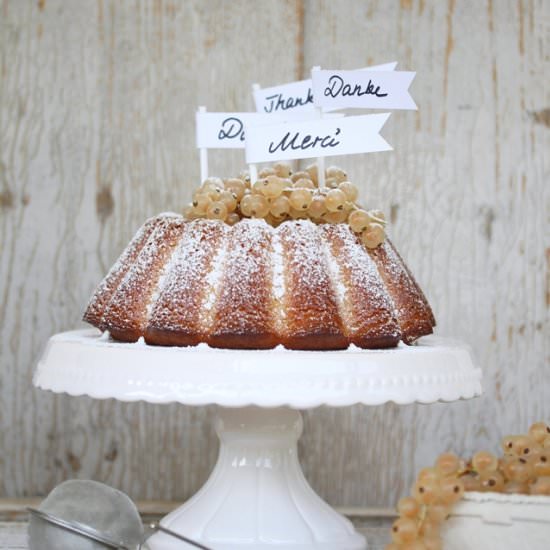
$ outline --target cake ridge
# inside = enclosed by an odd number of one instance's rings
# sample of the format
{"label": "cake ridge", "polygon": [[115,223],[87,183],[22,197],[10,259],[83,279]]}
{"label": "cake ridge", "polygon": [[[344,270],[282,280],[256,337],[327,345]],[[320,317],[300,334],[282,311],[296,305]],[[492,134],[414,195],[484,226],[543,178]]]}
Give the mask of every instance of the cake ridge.
{"label": "cake ridge", "polygon": [[158,217],[147,219],[138,231],[130,243],[112,266],[105,277],[100,283],[89,301],[84,314],[83,320],[97,326],[103,331],[103,318],[105,314],[105,308],[108,304],[113,294],[126,274],[129,267],[129,263],[135,259],[147,241],[154,228],[155,223]]}
{"label": "cake ridge", "polygon": [[171,268],[151,316],[145,335],[146,342],[156,344],[172,344],[187,345],[199,343],[207,332],[204,326],[204,310],[203,305],[207,289],[202,280],[205,273],[209,273],[213,258],[212,253],[220,242],[225,229],[223,225],[215,223],[195,224],[185,222],[183,231],[172,257]]}
{"label": "cake ridge", "polygon": [[344,335],[336,297],[331,284],[326,259],[321,253],[322,249],[321,233],[318,226],[309,220],[298,220],[294,222],[285,222],[279,226],[285,255],[286,267],[286,282],[289,298],[286,302],[288,336],[285,340],[285,347],[307,349],[311,346],[324,346],[324,349],[342,349],[350,345]]}
{"label": "cake ridge", "polygon": [[390,240],[386,239],[380,246],[373,250],[368,250],[369,254],[376,264],[380,274],[386,285],[389,294],[394,301],[401,330],[403,334],[402,338],[405,343],[412,343],[422,335],[431,333],[435,322],[431,308],[416,281]]}
{"label": "cake ridge", "polygon": [[[377,267],[370,257],[366,249],[345,224],[323,225],[323,232],[332,244],[332,251],[341,270],[341,276],[346,289],[345,299],[350,312],[350,317],[355,324],[351,328],[351,340],[361,347],[386,347],[392,345],[396,345],[400,338],[401,334],[397,320],[395,306],[391,298],[386,292]],[[363,345],[358,341],[364,340]]]}
{"label": "cake ridge", "polygon": [[215,347],[225,347],[226,342],[237,340],[245,347],[273,348],[277,339],[272,311],[272,269],[270,258],[272,232],[265,222],[259,223],[255,220],[243,220],[228,231],[226,237],[231,254],[227,254],[219,286],[220,292],[216,301],[216,309],[208,342]]}
{"label": "cake ridge", "polygon": [[101,322],[107,326],[112,335],[119,338],[134,341],[143,336],[146,326],[147,307],[151,298],[151,292],[156,285],[166,258],[175,246],[178,234],[183,230],[184,222],[182,218],[177,216],[161,216],[153,219],[153,228],[147,240],[139,252],[135,260],[128,268],[116,290],[112,293]]}

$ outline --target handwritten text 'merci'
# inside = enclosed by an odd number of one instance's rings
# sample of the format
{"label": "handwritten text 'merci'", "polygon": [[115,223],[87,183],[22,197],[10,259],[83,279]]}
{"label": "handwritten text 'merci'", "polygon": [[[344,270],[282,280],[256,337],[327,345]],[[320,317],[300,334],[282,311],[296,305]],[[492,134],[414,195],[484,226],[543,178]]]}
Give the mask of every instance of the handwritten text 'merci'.
{"label": "handwritten text 'merci'", "polygon": [[299,131],[292,134],[291,132],[287,132],[283,138],[277,142],[273,141],[269,144],[268,149],[269,153],[273,154],[279,150],[283,151],[292,150],[305,150],[314,148],[318,146],[323,149],[336,147],[341,143],[335,138],[342,131],[338,127],[333,135],[329,134],[324,136],[315,136],[308,134],[302,136]]}

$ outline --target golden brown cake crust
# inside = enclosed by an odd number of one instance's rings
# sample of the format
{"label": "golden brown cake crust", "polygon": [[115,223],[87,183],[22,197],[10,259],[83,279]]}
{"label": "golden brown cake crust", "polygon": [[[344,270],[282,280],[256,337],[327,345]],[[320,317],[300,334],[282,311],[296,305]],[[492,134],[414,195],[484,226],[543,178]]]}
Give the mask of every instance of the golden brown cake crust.
{"label": "golden brown cake crust", "polygon": [[114,339],[131,342],[143,337],[147,343],[156,345],[185,346],[206,343],[214,347],[245,349],[264,349],[282,345],[290,349],[319,350],[345,349],[351,344],[364,348],[395,347],[401,339],[408,344],[423,335],[431,333],[435,322],[429,305],[407,267],[389,240],[369,251],[346,224],[315,225],[309,220],[288,221],[275,228],[260,220],[243,219],[233,226],[213,220],[186,221],[177,214],[164,214],[146,221],[94,294],[84,315],[85,320],[103,330],[108,330]]}
{"label": "golden brown cake crust", "polygon": [[331,253],[335,261],[337,273],[334,277],[346,288],[340,309],[343,313],[347,336],[352,343],[362,348],[383,348],[396,346],[402,334],[395,313],[393,302],[388,296],[376,266],[364,246],[346,224],[326,224],[321,228],[329,244]]}
{"label": "golden brown cake crust", "polygon": [[420,337],[432,333],[435,321],[432,311],[423,293],[390,240],[386,239],[384,243],[375,249],[369,252],[377,266],[379,272],[394,303],[398,321],[402,331],[402,340],[408,344],[412,343]]}

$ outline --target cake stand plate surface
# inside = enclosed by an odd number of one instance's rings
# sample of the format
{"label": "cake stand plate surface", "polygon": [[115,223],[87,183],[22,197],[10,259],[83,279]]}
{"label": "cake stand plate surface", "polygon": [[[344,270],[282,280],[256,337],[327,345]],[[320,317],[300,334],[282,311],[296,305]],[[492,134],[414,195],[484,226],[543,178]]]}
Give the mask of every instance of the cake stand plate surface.
{"label": "cake stand plate surface", "polygon": [[[473,363],[468,348],[458,342],[430,337],[411,347],[403,345],[391,350],[363,350],[356,348],[332,352],[274,350],[264,351],[212,349],[205,345],[188,348],[170,348],[114,342],[94,329],[57,334],[51,338],[35,372],[34,384],[42,389],[97,398],[115,398],[123,401],[176,402],[188,405],[219,404],[216,428],[220,441],[218,461],[208,481],[189,501],[163,519],[163,525],[214,550],[365,550],[367,546],[364,538],[355,531],[351,523],[333,510],[317,496],[304,477],[298,459],[297,444],[304,425],[298,409],[320,406],[375,405],[391,401],[398,403],[449,401],[474,397],[481,394],[481,372]],[[180,550],[189,546],[160,532],[149,541],[150,550]]]}
{"label": "cake stand plate surface", "polygon": [[427,336],[413,346],[404,345],[386,350],[365,350],[353,347],[344,351],[289,351],[281,347],[273,350],[221,350],[202,345],[184,348],[149,346],[143,343],[129,344],[111,341],[94,328],[57,334],[51,338],[34,376],[34,384],[42,389],[102,399],[113,398],[124,401],[142,400],[155,403],[177,402],[189,405],[217,404],[224,407],[242,407],[252,405],[267,407],[287,406],[303,409],[324,405],[333,406],[347,406],[355,404],[376,405],[391,401],[401,404],[416,402],[454,401],[463,398],[471,398],[481,394],[481,370],[475,367],[467,347],[455,341]]}

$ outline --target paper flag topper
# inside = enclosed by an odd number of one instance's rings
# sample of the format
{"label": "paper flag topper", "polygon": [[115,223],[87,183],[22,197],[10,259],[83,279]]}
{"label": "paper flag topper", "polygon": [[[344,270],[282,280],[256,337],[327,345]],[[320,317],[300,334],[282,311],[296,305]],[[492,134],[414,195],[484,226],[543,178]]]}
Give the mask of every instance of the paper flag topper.
{"label": "paper flag topper", "polygon": [[[245,130],[245,125],[254,125],[271,124],[290,120],[295,121],[311,120],[319,117],[317,110],[271,114],[266,114],[251,112],[207,112],[205,107],[199,107],[196,116],[196,145],[200,152],[201,182],[208,178],[208,149],[226,149],[245,148],[246,141]],[[326,115],[332,119],[341,118],[344,114],[335,113]]]}
{"label": "paper flag topper", "polygon": [[[316,111],[279,113],[275,114],[265,114],[253,112],[208,112],[200,109],[196,114],[196,145],[198,149],[227,148],[245,148],[245,126],[250,125],[256,126],[287,121],[300,121],[320,118]],[[335,113],[327,116],[335,119],[344,115]]]}
{"label": "paper flag topper", "polygon": [[389,113],[341,118],[335,118],[257,126],[246,125],[246,155],[247,163],[253,163],[360,153],[391,150],[393,149],[378,133],[390,115]]}
{"label": "paper flag topper", "polygon": [[[273,114],[282,112],[312,110],[314,109],[314,104],[311,78],[267,88],[260,88],[258,84],[253,85],[253,93],[257,111],[261,113],[269,113]],[[374,71],[393,71],[397,65],[397,61],[370,67],[368,69]]]}
{"label": "paper flag topper", "polygon": [[416,110],[417,106],[407,90],[416,74],[415,72],[399,71],[383,71],[363,70],[349,71],[327,70],[312,70],[312,76],[314,105],[325,110],[352,108],[385,109],[397,109]]}
{"label": "paper flag topper", "polygon": [[268,122],[267,115],[262,115],[257,113],[241,112],[210,112],[200,111],[196,113],[196,144],[198,148],[245,148],[245,142],[244,127],[246,122],[250,122],[252,118],[256,118],[256,124],[262,123],[258,117],[266,119],[263,122]]}

